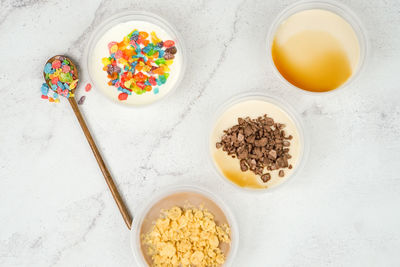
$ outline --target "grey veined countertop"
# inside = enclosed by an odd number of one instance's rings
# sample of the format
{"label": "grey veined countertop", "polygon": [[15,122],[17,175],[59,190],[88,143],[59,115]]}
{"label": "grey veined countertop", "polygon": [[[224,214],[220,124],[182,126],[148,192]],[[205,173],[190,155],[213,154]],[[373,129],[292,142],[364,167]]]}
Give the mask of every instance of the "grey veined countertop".
{"label": "grey veined countertop", "polygon": [[[369,35],[371,51],[368,65],[363,75],[349,88],[326,95],[311,96],[289,88],[278,79],[265,59],[265,38],[270,25],[279,12],[294,1],[120,1],[6,1],[0,3],[0,266],[135,266],[129,242],[130,236],[110,194],[83,134],[66,101],[56,104],[48,103],[40,98],[43,65],[49,56],[66,52],[84,66],[84,50],[94,27],[109,16],[124,9],[149,11],[160,15],[174,25],[184,38],[188,54],[188,68],[182,83],[176,91],[164,101],[145,109],[132,109],[113,104],[94,89],[87,94],[82,87],[89,79],[83,75],[77,96],[86,95],[86,102],[81,107],[94,136],[132,213],[156,192],[166,186],[184,183],[200,185],[216,193],[231,207],[240,227],[240,244],[234,267],[295,266],[400,266],[400,140],[400,1],[344,1],[362,20]],[[270,193],[253,195],[242,192],[220,180],[207,159],[205,140],[211,117],[218,106],[232,96],[248,90],[260,91],[285,100],[300,114],[311,142],[309,158],[302,172],[289,183]]]}

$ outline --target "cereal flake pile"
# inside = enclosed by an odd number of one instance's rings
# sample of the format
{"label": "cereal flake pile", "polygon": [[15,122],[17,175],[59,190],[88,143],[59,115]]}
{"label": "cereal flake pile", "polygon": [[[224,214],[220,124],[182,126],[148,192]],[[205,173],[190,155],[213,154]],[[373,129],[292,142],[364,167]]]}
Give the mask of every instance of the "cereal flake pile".
{"label": "cereal flake pile", "polygon": [[221,266],[225,261],[225,257],[219,246],[221,242],[230,244],[230,230],[229,226],[225,224],[220,226],[216,225],[213,215],[205,209],[201,208],[181,208],[176,206],[164,212],[157,220],[149,233],[142,236],[143,241],[148,247],[148,253],[151,257],[153,261],[153,266]]}

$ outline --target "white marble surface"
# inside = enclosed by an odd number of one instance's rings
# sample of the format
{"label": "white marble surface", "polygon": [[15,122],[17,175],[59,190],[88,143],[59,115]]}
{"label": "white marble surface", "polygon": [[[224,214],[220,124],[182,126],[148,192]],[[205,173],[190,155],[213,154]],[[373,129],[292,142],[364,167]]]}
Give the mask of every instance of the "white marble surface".
{"label": "white marble surface", "polygon": [[[145,109],[132,109],[112,104],[94,89],[87,94],[80,88],[78,95],[86,94],[87,98],[82,110],[125,199],[134,215],[136,208],[146,202],[152,194],[167,185],[190,183],[201,185],[217,193],[231,206],[240,226],[240,246],[234,266],[400,266],[400,145],[399,141],[400,129],[400,6],[399,1],[352,0],[346,2],[359,16],[366,26],[371,42],[371,53],[366,73],[350,88],[327,95],[311,96],[291,89],[281,83],[263,57],[266,32],[277,13],[294,1],[194,1],[131,0],[99,1],[2,1],[0,12],[0,266],[135,266],[130,250],[129,235],[77,122],[66,101],[59,104],[52,104],[40,99],[41,72],[46,59],[51,55],[65,53],[73,57],[84,67],[83,51],[94,28],[104,19],[115,12],[126,9],[145,10],[162,15],[181,32],[188,48],[189,66],[182,84],[172,96],[161,103]],[[244,194],[217,178],[205,155],[204,140],[210,117],[217,106],[231,96],[247,90],[261,91],[286,100],[301,114],[311,141],[310,155],[303,172],[290,183],[271,193],[259,195]]]}

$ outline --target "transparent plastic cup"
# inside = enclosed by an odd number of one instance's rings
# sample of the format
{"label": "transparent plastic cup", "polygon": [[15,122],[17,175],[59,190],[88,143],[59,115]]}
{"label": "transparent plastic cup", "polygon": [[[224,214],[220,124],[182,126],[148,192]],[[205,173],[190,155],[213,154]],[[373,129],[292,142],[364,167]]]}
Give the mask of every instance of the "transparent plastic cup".
{"label": "transparent plastic cup", "polygon": [[[184,185],[180,186],[168,187],[162,190],[154,196],[153,196],[151,200],[140,208],[135,215],[132,223],[131,238],[131,245],[134,257],[138,266],[149,266],[141,249],[141,241],[142,229],[144,222],[148,223],[152,223],[154,218],[161,214],[161,210],[171,208],[175,205],[182,207],[182,196],[178,201],[170,198],[181,193],[185,194],[184,199],[190,204],[196,206],[204,204],[204,208],[213,213],[211,205],[220,210],[225,217],[227,223],[230,227],[231,231],[231,242],[225,262],[223,266],[231,266],[238,249],[239,241],[239,235],[237,222],[228,206],[218,197],[206,189],[192,185]],[[207,201],[204,203],[204,198]]]}
{"label": "transparent plastic cup", "polygon": [[[151,13],[140,11],[125,11],[116,14],[103,21],[95,30],[91,36],[85,52],[86,56],[86,67],[89,77],[95,88],[102,92],[102,94],[115,103],[136,107],[147,106],[158,102],[172,94],[179,85],[184,75],[186,67],[186,49],[182,38],[178,31],[169,23],[165,20],[157,15]],[[132,94],[128,96],[128,100],[120,101],[118,99],[119,92],[116,87],[107,86],[107,74],[105,71],[100,75],[99,66],[102,68],[101,58],[94,58],[94,50],[100,39],[112,29],[123,23],[128,23],[134,21],[140,23],[146,23],[146,25],[155,25],[156,28],[160,29],[174,41],[178,51],[173,63],[170,67],[171,71],[166,83],[160,86],[158,95],[153,95],[153,92],[147,92],[141,95]],[[128,101],[133,97],[144,97],[150,99],[145,103],[133,103],[133,101]],[[118,39],[110,40],[120,42],[127,34],[135,28],[129,30],[118,35]],[[171,88],[164,93],[166,86]],[[149,100],[153,97],[156,100]],[[136,27],[140,31],[140,27]]]}
{"label": "transparent plastic cup", "polygon": [[[277,17],[272,24],[268,32],[266,44],[268,60],[272,67],[274,72],[281,81],[288,86],[297,90],[299,89],[304,93],[310,95],[316,95],[327,94],[338,91],[339,89],[348,88],[362,73],[366,66],[369,50],[369,44],[366,31],[362,23],[353,11],[346,6],[338,2],[330,0],[322,0],[318,1],[308,0],[296,2],[283,10]],[[320,9],[329,11],[335,13],[349,23],[353,29],[358,39],[360,50],[358,65],[357,67],[348,80],[338,87],[330,91],[316,92],[305,90],[294,85],[285,79],[276,67],[272,57],[271,49],[275,34],[280,25],[287,19],[294,14],[306,10],[310,10],[312,9]]]}
{"label": "transparent plastic cup", "polygon": [[[296,111],[288,104],[278,98],[272,97],[260,92],[246,92],[241,94],[240,94],[233,97],[226,102],[222,104],[216,112],[209,129],[209,133],[207,135],[207,152],[210,163],[217,174],[224,182],[244,192],[251,193],[251,194],[258,193],[272,192],[273,191],[292,180],[296,176],[298,176],[308,157],[309,149],[309,144],[302,121]],[[224,175],[215,161],[213,155],[212,147],[216,145],[213,139],[213,134],[216,124],[225,112],[232,107],[238,104],[250,100],[258,100],[270,103],[282,110],[292,121],[298,133],[299,138],[300,150],[295,166],[290,175],[285,176],[282,181],[275,185],[265,188],[256,189],[256,188],[241,187],[232,181]],[[265,113],[256,115],[261,116],[265,114],[269,114],[268,110],[265,110]]]}

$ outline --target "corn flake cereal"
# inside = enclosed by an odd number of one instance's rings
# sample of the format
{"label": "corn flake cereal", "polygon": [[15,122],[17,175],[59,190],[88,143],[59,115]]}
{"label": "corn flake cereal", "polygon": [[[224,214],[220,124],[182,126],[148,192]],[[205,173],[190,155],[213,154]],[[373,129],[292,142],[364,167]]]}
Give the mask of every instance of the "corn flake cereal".
{"label": "corn flake cereal", "polygon": [[150,232],[142,236],[142,241],[149,247],[147,252],[153,260],[153,266],[159,267],[180,266],[196,266],[200,267],[204,266],[221,266],[225,261],[225,256],[219,247],[220,243],[226,243],[230,244],[230,229],[228,225],[224,224],[220,226],[215,223],[214,217],[207,209],[190,207],[182,209],[176,206],[168,210],[164,210],[160,217],[156,221]]}

